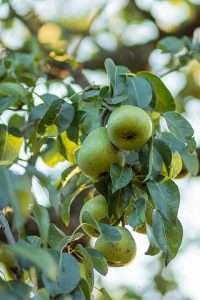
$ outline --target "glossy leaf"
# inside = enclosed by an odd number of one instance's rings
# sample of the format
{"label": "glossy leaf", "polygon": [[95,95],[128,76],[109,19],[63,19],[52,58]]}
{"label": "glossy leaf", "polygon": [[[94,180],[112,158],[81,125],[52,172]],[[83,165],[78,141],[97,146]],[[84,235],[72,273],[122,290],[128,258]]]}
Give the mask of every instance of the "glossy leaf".
{"label": "glossy leaf", "polygon": [[118,165],[114,164],[111,166],[110,173],[110,174],[112,182],[112,191],[113,193],[126,186],[129,184],[133,177],[133,172],[131,168],[129,167],[121,167]]}

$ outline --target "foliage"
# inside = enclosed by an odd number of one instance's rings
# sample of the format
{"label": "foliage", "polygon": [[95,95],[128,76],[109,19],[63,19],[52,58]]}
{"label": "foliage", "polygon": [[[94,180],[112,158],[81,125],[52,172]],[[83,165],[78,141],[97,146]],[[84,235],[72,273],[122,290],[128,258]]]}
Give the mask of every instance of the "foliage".
{"label": "foliage", "polygon": [[[34,28],[28,25],[31,37],[20,51],[5,51],[0,62],[0,159],[0,221],[2,228],[0,239],[0,248],[5,255],[0,254],[0,260],[3,271],[0,282],[0,296],[4,299],[80,299],[91,299],[94,291],[94,270],[103,276],[107,275],[109,263],[100,251],[93,247],[87,234],[87,226],[109,244],[119,243],[122,238],[117,228],[129,225],[130,233],[144,228],[150,244],[145,254],[153,256],[159,254],[165,266],[176,256],[181,245],[183,232],[182,226],[178,218],[180,195],[175,179],[182,170],[195,176],[199,169],[193,129],[186,119],[176,111],[176,105],[173,96],[158,76],[148,71],[133,72],[124,66],[116,65],[112,59],[105,59],[105,68],[108,80],[104,86],[85,84],[81,85],[76,76],[82,68],[73,56],[64,56],[64,50],[59,53],[56,42],[52,45],[40,41],[42,33],[36,38]],[[128,151],[120,150],[121,162],[110,164],[108,171],[95,179],[86,176],[78,164],[77,156],[88,135],[100,127],[106,128],[109,117],[116,108],[125,105],[137,106],[148,114],[153,124],[153,132],[151,137],[140,149]],[[194,40],[167,37],[161,40],[158,45],[163,52],[170,53],[172,59],[170,69],[182,67],[191,58],[199,59],[198,55],[199,47]],[[92,201],[99,194],[104,196],[108,207],[108,216],[100,220],[87,211],[82,214],[80,223],[80,209],[88,200]],[[159,275],[154,279],[162,294],[174,287],[173,283]],[[51,83],[61,84],[65,91],[64,96],[59,96],[49,90]],[[65,64],[64,76],[60,73],[55,80],[59,60]],[[124,296],[128,299],[141,299],[135,292],[127,291]],[[104,299],[112,299],[105,288],[99,290]],[[26,25],[26,21],[10,6],[10,11]],[[38,87],[43,82],[47,93],[38,93]],[[69,73],[74,77],[75,81],[65,80]],[[53,27],[54,32],[59,34],[57,27]],[[86,24],[88,29],[93,20]],[[45,193],[46,203],[42,197]]]}

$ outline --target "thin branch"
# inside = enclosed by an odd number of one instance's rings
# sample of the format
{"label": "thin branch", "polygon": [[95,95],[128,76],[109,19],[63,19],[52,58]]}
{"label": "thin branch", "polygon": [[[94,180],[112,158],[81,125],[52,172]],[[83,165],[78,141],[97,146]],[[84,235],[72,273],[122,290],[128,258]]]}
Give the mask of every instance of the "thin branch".
{"label": "thin branch", "polygon": [[11,231],[10,226],[7,220],[2,211],[0,211],[0,222],[2,230],[3,230],[6,237],[7,241],[10,245],[14,245],[16,242],[14,237]]}

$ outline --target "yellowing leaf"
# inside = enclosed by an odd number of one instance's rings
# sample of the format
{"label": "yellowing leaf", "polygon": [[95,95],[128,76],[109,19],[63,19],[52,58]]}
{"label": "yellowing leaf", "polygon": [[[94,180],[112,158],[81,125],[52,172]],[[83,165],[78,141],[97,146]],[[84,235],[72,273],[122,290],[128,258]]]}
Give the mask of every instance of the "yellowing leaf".
{"label": "yellowing leaf", "polygon": [[75,161],[75,152],[79,147],[79,145],[74,142],[70,140],[65,132],[64,131],[61,135],[61,137],[62,145],[64,146],[67,160],[70,162],[74,163]]}
{"label": "yellowing leaf", "polygon": [[6,126],[2,125],[0,127],[0,165],[6,165],[10,164],[17,158],[24,140],[23,137],[19,137],[12,135],[9,133],[8,132]]}
{"label": "yellowing leaf", "polygon": [[56,140],[52,143],[54,144],[41,155],[41,156],[43,160],[48,166],[53,167],[57,164],[57,163],[62,162],[65,160],[64,156],[59,152],[58,141]]}
{"label": "yellowing leaf", "polygon": [[170,168],[170,172],[169,177],[171,178],[175,178],[179,175],[182,170],[183,165],[181,156],[180,155],[178,152],[174,152],[172,156],[172,159]]}

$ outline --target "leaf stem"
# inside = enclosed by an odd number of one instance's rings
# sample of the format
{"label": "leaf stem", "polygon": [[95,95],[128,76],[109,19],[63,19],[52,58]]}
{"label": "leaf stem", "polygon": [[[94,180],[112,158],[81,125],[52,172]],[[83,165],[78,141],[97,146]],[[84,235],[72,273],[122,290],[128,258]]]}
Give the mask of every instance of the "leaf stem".
{"label": "leaf stem", "polygon": [[12,233],[8,222],[2,211],[0,211],[0,222],[2,230],[3,230],[6,237],[7,241],[10,245],[14,245],[16,242],[14,237]]}

